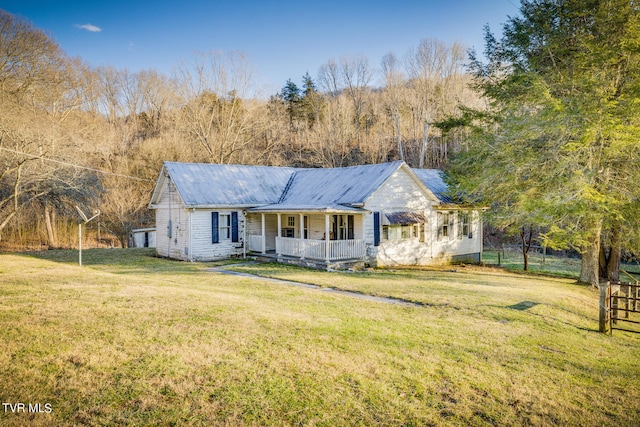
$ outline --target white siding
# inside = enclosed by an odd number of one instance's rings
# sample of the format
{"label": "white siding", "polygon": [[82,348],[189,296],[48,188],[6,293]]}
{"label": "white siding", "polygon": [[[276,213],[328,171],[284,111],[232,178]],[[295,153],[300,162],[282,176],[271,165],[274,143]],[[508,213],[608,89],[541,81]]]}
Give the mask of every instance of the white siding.
{"label": "white siding", "polygon": [[[423,213],[427,219],[427,223],[421,231],[424,235],[424,242],[420,242],[419,238],[386,240],[382,240],[382,233],[379,247],[374,247],[373,213],[366,215],[365,222],[365,240],[367,244],[367,253],[370,263],[379,266],[404,265],[427,265],[447,263],[452,261],[454,257],[481,252],[481,234],[479,230],[479,217],[476,211],[474,215],[471,226],[473,232],[472,239],[467,238],[459,239],[454,235],[447,240],[437,241],[438,224],[436,210],[437,203],[430,199],[406,171],[401,168],[396,172],[365,201],[365,208],[372,212],[381,212],[381,220],[384,212],[407,211],[413,211]],[[457,222],[454,228],[457,233]]]}
{"label": "white siding", "polygon": [[[190,212],[191,216],[191,260],[196,261],[208,261],[227,258],[237,256],[242,256],[243,252],[243,240],[244,216],[241,210],[217,209],[215,210],[207,209],[205,210],[194,210]],[[227,214],[231,215],[231,212],[238,212],[238,242],[234,242],[230,239],[223,239],[221,235],[218,243],[212,243],[212,212],[216,212],[220,215]]]}
{"label": "white siding", "polygon": [[470,220],[470,229],[472,238],[465,236],[458,238],[460,231],[458,228],[457,217],[458,210],[448,210],[448,212],[453,212],[455,216],[453,230],[448,238],[443,238],[438,242],[437,237],[438,233],[437,214],[434,210],[431,217],[429,229],[433,246],[432,256],[434,263],[446,263],[451,261],[453,257],[460,255],[480,253],[482,250],[482,240],[481,219],[478,211],[473,211]]}
{"label": "white siding", "polygon": [[171,258],[183,260],[188,260],[188,213],[183,204],[176,190],[168,191],[169,186],[164,186],[158,199],[156,214],[156,248],[158,255]]}

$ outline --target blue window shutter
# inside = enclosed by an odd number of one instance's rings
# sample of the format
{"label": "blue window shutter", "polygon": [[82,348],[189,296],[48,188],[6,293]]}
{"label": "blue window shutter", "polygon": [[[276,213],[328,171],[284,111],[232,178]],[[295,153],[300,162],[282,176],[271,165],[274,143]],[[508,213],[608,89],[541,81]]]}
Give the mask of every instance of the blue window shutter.
{"label": "blue window shutter", "polygon": [[380,242],[380,212],[374,212],[374,218],[373,216],[374,224],[374,246],[379,246]]}
{"label": "blue window shutter", "polygon": [[237,211],[233,211],[232,213],[231,211],[231,232],[232,242],[239,242],[239,236],[238,217],[238,213]]}
{"label": "blue window shutter", "polygon": [[218,212],[212,212],[212,243],[219,243],[219,216]]}

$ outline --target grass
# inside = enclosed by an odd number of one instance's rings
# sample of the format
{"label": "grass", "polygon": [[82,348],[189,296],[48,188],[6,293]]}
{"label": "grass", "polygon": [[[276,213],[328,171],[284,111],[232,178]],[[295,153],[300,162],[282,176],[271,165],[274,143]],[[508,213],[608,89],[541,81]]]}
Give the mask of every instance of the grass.
{"label": "grass", "polygon": [[462,268],[452,271],[379,271],[363,273],[328,273],[270,264],[233,267],[238,270],[420,302],[423,306],[411,307],[371,302],[345,296],[204,271],[211,264],[181,263],[152,257],[148,250],[88,250],[83,253],[84,268],[78,267],[74,251],[51,251],[28,255],[0,255],[0,376],[1,402],[50,403],[53,412],[35,414],[0,411],[0,425],[466,425],[543,425],[630,426],[640,424],[640,335],[617,332],[611,337],[597,332],[597,292],[564,279],[522,276],[496,269]]}
{"label": "grass", "polygon": [[[567,257],[546,255],[536,252],[529,253],[529,269],[530,273],[544,274],[574,278],[579,277],[581,265],[581,259],[578,257]],[[521,252],[509,250],[500,251],[494,250],[488,250],[483,253],[483,262],[489,265],[500,266],[505,269],[512,271],[523,272],[523,257]],[[622,263],[621,269],[633,272],[640,271],[640,267],[636,264]],[[623,275],[622,280],[629,280],[627,276]]]}

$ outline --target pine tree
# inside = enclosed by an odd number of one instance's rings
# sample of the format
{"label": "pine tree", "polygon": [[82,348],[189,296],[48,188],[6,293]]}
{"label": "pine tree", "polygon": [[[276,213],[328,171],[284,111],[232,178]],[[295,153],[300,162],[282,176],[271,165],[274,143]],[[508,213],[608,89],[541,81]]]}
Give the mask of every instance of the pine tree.
{"label": "pine tree", "polygon": [[292,130],[295,129],[295,124],[300,114],[300,103],[301,101],[300,90],[296,84],[290,79],[288,79],[285,85],[280,94],[281,99],[285,102],[288,115],[289,115],[290,126]]}

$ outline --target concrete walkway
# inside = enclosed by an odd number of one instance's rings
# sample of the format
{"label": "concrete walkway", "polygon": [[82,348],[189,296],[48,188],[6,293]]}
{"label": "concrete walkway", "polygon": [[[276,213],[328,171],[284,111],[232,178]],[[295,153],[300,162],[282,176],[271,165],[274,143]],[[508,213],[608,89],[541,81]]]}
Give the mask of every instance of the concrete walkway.
{"label": "concrete walkway", "polygon": [[248,273],[232,271],[227,268],[244,265],[251,265],[256,263],[242,263],[240,264],[234,264],[226,266],[214,267],[206,268],[205,271],[213,272],[230,275],[254,279],[268,282],[305,288],[310,289],[357,298],[370,301],[405,306],[412,306],[417,307],[422,304],[396,298],[388,297],[379,297],[352,291],[348,291],[332,288],[322,287],[318,285],[260,276]]}

